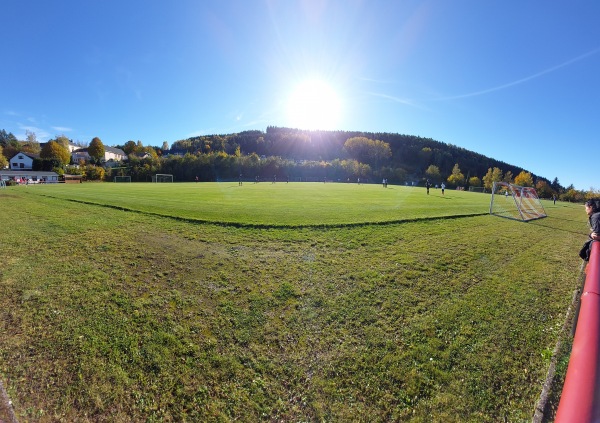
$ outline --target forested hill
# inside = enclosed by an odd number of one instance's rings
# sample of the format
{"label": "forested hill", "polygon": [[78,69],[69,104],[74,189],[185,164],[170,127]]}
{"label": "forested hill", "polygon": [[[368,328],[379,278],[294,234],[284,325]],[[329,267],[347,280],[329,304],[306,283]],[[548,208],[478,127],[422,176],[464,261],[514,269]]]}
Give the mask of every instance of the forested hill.
{"label": "forested hill", "polygon": [[[400,168],[408,174],[422,177],[429,166],[433,165],[438,167],[441,175],[450,175],[456,163],[467,178],[475,176],[482,178],[490,168],[497,167],[505,173],[509,171],[515,176],[525,169],[490,158],[454,145],[419,136],[391,133],[378,133],[347,131],[311,131],[269,126],[266,132],[255,130],[226,135],[211,135],[195,137],[174,142],[171,149],[175,151],[194,153],[206,153],[222,151],[228,154],[235,154],[239,147],[239,154],[246,155],[256,154],[260,156],[275,156],[291,160],[306,160],[329,161],[350,158],[348,153],[343,147],[347,140],[354,137],[363,137],[388,143],[391,150],[391,158],[377,165],[381,167]],[[532,174],[533,178],[548,180]]]}

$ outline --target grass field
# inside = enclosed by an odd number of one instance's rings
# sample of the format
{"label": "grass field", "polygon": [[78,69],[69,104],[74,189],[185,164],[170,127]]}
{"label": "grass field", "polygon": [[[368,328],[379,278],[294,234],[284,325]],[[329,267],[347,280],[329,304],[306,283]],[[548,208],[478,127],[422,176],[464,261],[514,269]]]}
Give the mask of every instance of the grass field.
{"label": "grass field", "polygon": [[444,198],[439,191],[394,186],[335,184],[115,184],[95,184],[13,187],[0,190],[0,203],[4,224],[0,236],[3,254],[0,281],[0,374],[21,421],[405,421],[424,422],[481,421],[530,421],[578,279],[580,263],[577,253],[587,233],[585,213],[580,205],[543,203],[550,217],[528,223],[488,216],[489,195],[447,190]]}
{"label": "grass field", "polygon": [[378,185],[299,183],[245,183],[242,187],[235,183],[166,183],[158,184],[130,183],[106,184],[49,185],[30,187],[38,193],[43,193],[54,197],[112,206],[119,208],[164,216],[171,216],[198,222],[216,222],[247,226],[338,226],[369,223],[402,221],[432,217],[476,215],[489,212],[489,198],[474,193],[455,191],[442,196],[440,190],[430,189],[429,201],[425,201],[425,191],[421,188],[390,186],[386,189]]}

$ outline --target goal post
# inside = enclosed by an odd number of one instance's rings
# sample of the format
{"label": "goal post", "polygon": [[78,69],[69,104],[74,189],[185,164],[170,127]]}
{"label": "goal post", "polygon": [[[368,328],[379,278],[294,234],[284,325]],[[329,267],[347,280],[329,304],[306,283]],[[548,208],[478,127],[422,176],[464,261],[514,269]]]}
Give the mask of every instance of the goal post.
{"label": "goal post", "polygon": [[481,187],[469,186],[469,192],[477,192],[484,193],[486,192],[485,187]]}
{"label": "goal post", "polygon": [[171,174],[156,174],[152,176],[152,181],[156,183],[173,182],[173,175]]}
{"label": "goal post", "polygon": [[539,198],[535,189],[531,187],[524,187],[504,182],[494,182],[492,189],[490,208],[490,214],[522,221],[527,221],[547,217],[545,210]]}
{"label": "goal post", "polygon": [[114,177],[114,181],[115,183],[124,182],[131,182],[131,176],[116,176]]}

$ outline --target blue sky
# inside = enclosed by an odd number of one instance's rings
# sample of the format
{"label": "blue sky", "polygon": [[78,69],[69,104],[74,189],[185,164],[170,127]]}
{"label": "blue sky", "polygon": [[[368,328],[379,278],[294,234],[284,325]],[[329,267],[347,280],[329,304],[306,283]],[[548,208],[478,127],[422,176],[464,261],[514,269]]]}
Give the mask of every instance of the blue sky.
{"label": "blue sky", "polygon": [[600,188],[595,154],[600,138],[600,1],[592,0],[362,0],[135,0],[3,0],[0,41],[3,63],[0,69],[0,127],[24,140],[26,131],[33,131],[41,142],[61,134],[87,144],[96,136],[109,146],[132,140],[155,146],[197,135],[223,134],[277,126],[401,133],[422,136],[453,144],[524,168],[540,176],[582,189]]}

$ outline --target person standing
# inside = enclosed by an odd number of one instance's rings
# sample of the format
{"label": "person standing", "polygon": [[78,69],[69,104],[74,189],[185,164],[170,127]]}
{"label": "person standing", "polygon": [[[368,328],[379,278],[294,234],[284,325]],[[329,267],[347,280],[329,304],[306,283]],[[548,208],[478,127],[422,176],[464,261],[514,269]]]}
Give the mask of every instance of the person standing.
{"label": "person standing", "polygon": [[441,189],[442,195],[444,195],[445,189],[445,185],[442,181],[441,185]]}
{"label": "person standing", "polygon": [[592,199],[585,202],[586,213],[588,216],[591,231],[590,236],[591,239],[596,240],[600,239],[600,199]]}
{"label": "person standing", "polygon": [[585,210],[588,217],[589,222],[590,226],[590,232],[589,239],[583,246],[579,254],[582,259],[589,262],[589,257],[591,252],[591,248],[592,242],[600,240],[600,199],[591,199],[585,202]]}
{"label": "person standing", "polygon": [[427,178],[426,182],[425,186],[426,185],[427,196],[428,194],[429,196],[429,190],[431,185],[429,180]]}

